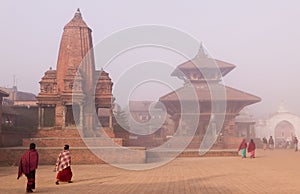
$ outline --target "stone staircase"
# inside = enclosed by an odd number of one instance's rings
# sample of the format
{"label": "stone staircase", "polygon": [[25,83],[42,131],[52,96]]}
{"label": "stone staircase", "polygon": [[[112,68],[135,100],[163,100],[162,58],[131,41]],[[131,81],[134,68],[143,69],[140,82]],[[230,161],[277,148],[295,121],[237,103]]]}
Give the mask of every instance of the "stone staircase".
{"label": "stone staircase", "polygon": [[[70,146],[70,151],[72,155],[72,164],[90,164],[113,163],[138,164],[145,163],[146,157],[145,149],[140,147],[122,147],[122,138],[115,138],[113,132],[108,128],[103,128],[108,137],[104,138],[99,136],[86,138],[81,138],[79,131],[76,128],[64,129],[39,129],[35,137],[23,139],[22,147],[5,148],[1,148],[0,164],[18,164],[20,157],[25,150],[27,150],[30,143],[34,143],[37,145],[37,149],[39,153],[39,163],[48,165],[55,164],[58,155],[66,143]],[[129,155],[122,154],[125,149],[132,150]],[[95,131],[95,134],[100,134],[100,131]]]}

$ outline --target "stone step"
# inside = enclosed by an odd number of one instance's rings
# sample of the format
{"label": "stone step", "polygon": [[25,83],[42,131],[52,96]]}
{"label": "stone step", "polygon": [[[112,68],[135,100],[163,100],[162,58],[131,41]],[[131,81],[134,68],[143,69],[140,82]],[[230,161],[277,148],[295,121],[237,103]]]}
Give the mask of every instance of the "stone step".
{"label": "stone step", "polygon": [[115,144],[122,146],[122,139],[120,138],[70,138],[66,138],[51,137],[47,137],[43,138],[27,138],[23,139],[22,145],[27,148],[30,143],[35,143],[37,147],[61,147],[61,148],[66,144],[67,144],[71,147],[101,147],[112,146]]}
{"label": "stone step", "polygon": [[69,138],[80,137],[79,131],[76,129],[54,129],[48,128],[50,129],[39,129],[36,134],[35,137],[38,138],[55,137],[62,137]]}
{"label": "stone step", "polygon": [[[96,147],[88,149],[87,147],[71,147],[70,151],[72,159],[72,164],[98,164],[107,163],[108,160],[112,164],[141,164],[145,163],[146,159],[145,148],[137,148],[136,147],[130,148],[125,148],[121,147],[117,148],[113,147],[108,147],[102,148]],[[18,165],[20,158],[24,152],[29,148],[27,147],[12,147],[8,148],[0,148],[0,165],[4,166],[11,165]],[[62,149],[61,147],[51,147],[47,148],[43,147],[36,147],[39,154],[39,165],[53,165],[53,169],[56,162],[58,156]],[[93,152],[98,153],[103,153],[106,155],[102,159],[96,156]],[[124,149],[129,149],[134,150],[129,154],[124,154]]]}
{"label": "stone step", "polygon": [[[38,138],[53,137],[57,137],[72,138],[81,137],[78,129],[74,128],[65,129],[49,128],[44,128],[38,130],[34,137]],[[106,128],[105,126],[105,128],[93,130],[94,137],[95,136],[100,136],[101,132],[101,130],[104,130],[107,135],[107,136],[112,138],[115,137],[113,132],[110,128]]]}
{"label": "stone step", "polygon": [[[182,148],[187,142],[188,144],[189,145],[185,148],[188,149],[199,149],[203,138],[203,136],[195,136],[191,137],[185,136],[176,137],[176,140],[174,138],[173,141],[168,140],[163,141],[156,145],[150,147],[157,147],[163,144],[164,144],[170,148],[175,148],[173,149]],[[216,142],[213,143],[213,149],[237,149],[240,143],[242,138],[238,137],[223,137],[223,140],[217,139]],[[135,144],[135,146],[143,146],[143,142],[141,141],[137,143],[139,144]],[[177,142],[172,144],[172,142],[174,142],[174,140]]]}
{"label": "stone step", "polygon": [[230,149],[226,150],[209,150],[205,152],[202,150],[200,153],[198,149],[187,149],[180,153],[179,152],[178,150],[171,150],[165,149],[163,150],[154,150],[156,151],[148,150],[146,152],[146,162],[149,163],[155,162],[159,162],[172,159],[176,157],[234,157],[238,156],[238,152],[239,151]]}

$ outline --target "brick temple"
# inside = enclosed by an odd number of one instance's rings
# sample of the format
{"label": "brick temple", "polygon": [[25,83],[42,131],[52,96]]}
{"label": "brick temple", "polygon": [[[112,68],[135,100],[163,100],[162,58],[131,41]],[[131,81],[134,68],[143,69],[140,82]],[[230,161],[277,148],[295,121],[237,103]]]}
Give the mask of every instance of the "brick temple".
{"label": "brick temple", "polygon": [[[198,54],[192,59],[180,65],[173,71],[171,75],[179,78],[184,82],[182,87],[161,97],[159,101],[163,103],[175,124],[174,130],[174,134],[179,125],[181,125],[181,133],[185,133],[182,137],[192,135],[193,137],[191,142],[187,147],[191,149],[198,149],[207,130],[211,132],[216,140],[213,148],[220,149],[234,149],[239,145],[241,138],[237,136],[236,124],[234,119],[244,107],[262,101],[259,97],[250,94],[224,85],[220,83],[222,78],[235,68],[235,65],[219,60],[211,58],[206,52],[201,43]],[[194,106],[196,102],[200,107],[200,112],[195,114],[194,112],[187,110],[184,114],[188,115],[186,119],[182,121],[181,119],[183,115],[181,105],[184,104],[187,106]],[[189,117],[191,118],[195,117],[199,117],[199,122],[196,128],[195,133],[191,132],[190,127],[192,121],[189,121]],[[213,97],[212,89],[216,90],[216,93],[224,91],[225,98]],[[217,104],[216,109],[218,109],[225,102],[226,106],[222,112],[222,110],[213,111],[212,104],[213,103]],[[191,91],[191,87],[195,92],[195,98],[192,98],[191,95],[186,95]],[[218,123],[213,121],[219,118],[224,118],[223,124]],[[211,122],[211,128],[209,129],[209,124]]]}
{"label": "brick temple", "polygon": [[[31,142],[35,142],[40,153],[40,164],[54,164],[58,154],[65,144],[69,144],[72,151],[73,164],[90,164],[107,162],[94,155],[93,153],[105,150],[107,156],[107,160],[112,162],[141,163],[145,163],[145,150],[142,148],[131,148],[138,151],[126,156],[120,154],[123,143],[122,138],[116,138],[112,128],[112,104],[114,99],[112,93],[112,82],[109,74],[102,69],[96,70],[93,50],[92,35],[92,31],[87,25],[83,19],[79,8],[73,18],[64,27],[59,50],[58,58],[56,66],[56,70],[51,68],[45,73],[40,82],[40,92],[37,97],[38,111],[38,129],[36,134],[31,138],[23,139],[23,148],[13,148],[15,157],[10,159],[16,163],[24,150]],[[107,120],[103,126],[99,125],[98,118],[101,120]],[[4,149],[3,153],[10,151]],[[104,112],[109,114],[100,115]],[[100,138],[104,136],[107,138]]]}
{"label": "brick temple", "polygon": [[[94,118],[88,114],[90,106],[90,101],[95,100],[95,105],[97,111],[99,108],[112,109],[112,83],[108,73],[103,70],[96,70],[94,56],[93,54],[92,31],[83,20],[79,9],[78,9],[73,19],[64,26],[64,31],[61,40],[56,68],[56,70],[51,69],[46,71],[40,82],[40,92],[37,97],[39,109],[39,127],[41,130],[46,128],[67,129],[73,128],[76,126],[75,119],[77,119],[79,127],[89,127],[84,130],[91,130],[95,124]],[[110,123],[109,127],[111,128],[112,115],[110,113]],[[92,135],[87,133],[86,131],[85,136],[89,136]],[[73,111],[74,107],[78,110]],[[87,95],[95,92],[93,95]],[[93,97],[95,99],[89,99]],[[78,115],[73,115],[74,113]]]}

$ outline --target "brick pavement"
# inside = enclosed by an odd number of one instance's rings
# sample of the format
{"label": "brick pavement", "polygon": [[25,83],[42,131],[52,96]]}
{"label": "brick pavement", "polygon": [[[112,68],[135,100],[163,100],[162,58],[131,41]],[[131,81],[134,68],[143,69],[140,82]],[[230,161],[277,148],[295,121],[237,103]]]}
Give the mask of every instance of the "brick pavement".
{"label": "brick pavement", "polygon": [[[291,150],[280,150],[268,151],[258,150],[257,158],[253,159],[248,158],[244,159],[237,157],[218,157],[178,158],[168,164],[161,167],[150,170],[140,171],[130,171],[116,168],[106,164],[96,165],[73,165],[74,179],[74,183],[54,185],[56,173],[52,172],[53,166],[40,166],[37,173],[37,188],[36,193],[64,193],[68,194],[83,193],[124,193],[128,194],[133,193],[137,194],[142,193],[176,193],[180,194],[185,193],[234,193],[238,194],[243,193],[300,193],[300,152],[295,152]],[[24,193],[26,180],[23,176],[20,180],[16,180],[17,171],[17,167],[0,167],[0,193]]]}

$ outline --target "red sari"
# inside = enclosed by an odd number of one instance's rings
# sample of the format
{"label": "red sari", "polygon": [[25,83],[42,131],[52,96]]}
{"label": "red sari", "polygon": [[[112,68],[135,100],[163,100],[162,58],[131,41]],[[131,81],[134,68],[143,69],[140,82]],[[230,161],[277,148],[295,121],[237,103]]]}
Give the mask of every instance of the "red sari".
{"label": "red sari", "polygon": [[70,166],[66,168],[61,171],[58,172],[56,179],[63,182],[67,182],[71,181],[72,177],[72,172]]}
{"label": "red sari", "polygon": [[250,157],[253,158],[255,157],[255,151],[256,147],[254,142],[255,141],[251,140],[248,146],[248,152],[250,153]]}
{"label": "red sari", "polygon": [[71,159],[70,152],[67,150],[65,150],[60,153],[56,163],[56,171],[58,171],[56,179],[59,181],[66,182],[67,182],[71,181],[72,177],[71,164]]}
{"label": "red sari", "polygon": [[247,143],[245,139],[243,139],[242,142],[241,142],[239,147],[238,150],[239,151],[243,149],[247,148]]}

